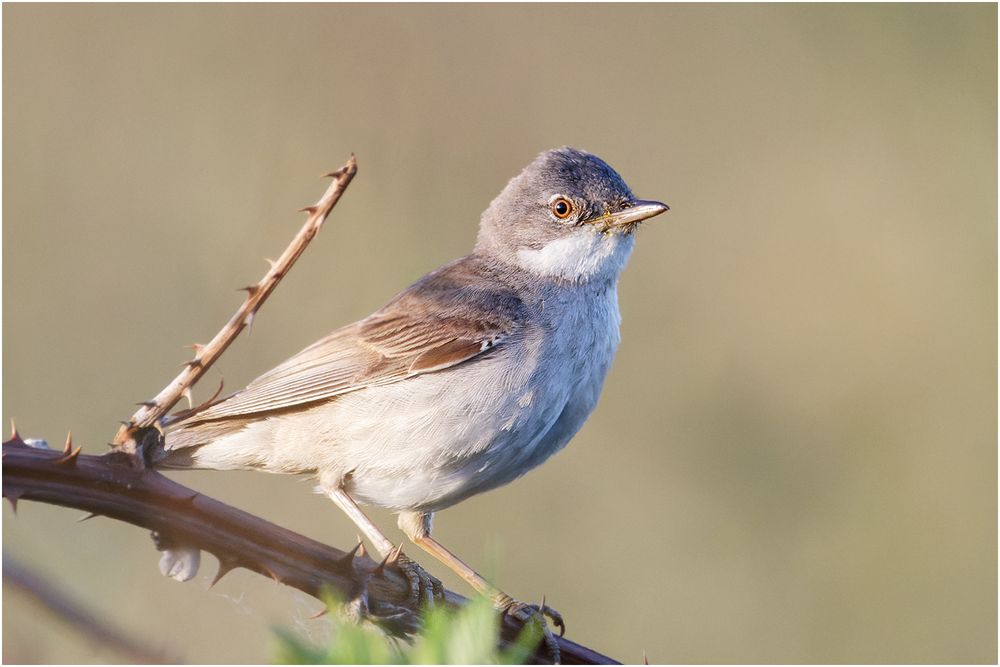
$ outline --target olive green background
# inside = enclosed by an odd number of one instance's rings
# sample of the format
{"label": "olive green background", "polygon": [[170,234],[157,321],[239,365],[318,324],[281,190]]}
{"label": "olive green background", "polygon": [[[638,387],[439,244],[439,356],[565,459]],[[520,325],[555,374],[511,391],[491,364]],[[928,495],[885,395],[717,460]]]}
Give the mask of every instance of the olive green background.
{"label": "olive green background", "polygon": [[[479,214],[507,181],[540,151],[568,143],[597,153],[619,170],[639,196],[667,201],[673,210],[644,226],[620,288],[624,340],[595,415],[566,450],[523,479],[439,514],[436,535],[520,599],[547,599],[567,616],[570,637],[625,661],[678,662],[995,662],[997,658],[997,134],[996,5],[129,6],[3,6],[3,417],[15,417],[23,434],[60,443],[69,428],[88,453],[103,452],[119,421],[171,379],[188,353],[181,345],[208,339],[240,303],[235,288],[258,278],[302,223],[294,209],[314,202],[326,184],[317,177],[357,153],[360,173],[320,235],[256,320],[195,393],[203,399],[216,387],[220,371],[233,390],[333,328],[366,315],[425,272],[470,250]],[[305,596],[243,571],[207,590],[216,563],[208,556],[198,579],[183,586],[160,576],[147,533],[103,518],[76,524],[81,513],[22,501],[18,516],[3,509],[4,554],[28,563],[110,621],[187,661],[266,662],[274,625],[323,640],[328,620],[306,620],[320,606]],[[335,546],[352,545],[357,530],[307,482],[258,473],[175,474],[176,479]],[[119,660],[10,591],[3,598],[4,661],[101,662]],[[376,519],[398,540],[393,518],[376,510]]]}

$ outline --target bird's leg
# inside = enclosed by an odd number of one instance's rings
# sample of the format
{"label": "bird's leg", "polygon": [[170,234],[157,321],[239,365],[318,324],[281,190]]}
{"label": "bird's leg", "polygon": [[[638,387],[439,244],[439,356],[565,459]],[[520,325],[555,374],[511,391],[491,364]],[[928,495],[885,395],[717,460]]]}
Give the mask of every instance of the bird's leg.
{"label": "bird's leg", "polygon": [[565,633],[565,624],[560,613],[543,603],[538,605],[519,602],[495,587],[452,552],[431,536],[432,513],[401,512],[398,521],[400,527],[411,541],[422,548],[448,567],[480,593],[488,596],[498,610],[525,623],[537,621],[541,627],[546,645],[555,663],[559,663],[560,653],[558,645],[546,621],[546,617],[550,618],[560,631],[560,637]]}
{"label": "bird's leg", "polygon": [[[376,550],[383,558],[387,558],[395,550],[395,546],[364,513],[346,491],[339,485],[330,490],[325,490],[328,496],[355,524],[372,543]],[[424,603],[433,604],[435,600],[443,597],[443,587],[440,581],[430,575],[415,562],[399,552],[396,564],[406,577],[410,585],[412,604]]]}

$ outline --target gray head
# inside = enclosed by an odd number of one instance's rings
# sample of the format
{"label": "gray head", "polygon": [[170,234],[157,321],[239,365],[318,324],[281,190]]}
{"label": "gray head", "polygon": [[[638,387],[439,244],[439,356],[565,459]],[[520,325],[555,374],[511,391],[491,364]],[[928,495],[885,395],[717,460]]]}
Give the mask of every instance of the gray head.
{"label": "gray head", "polygon": [[619,174],[600,158],[578,149],[564,147],[542,153],[509,183],[483,214],[476,246],[476,253],[491,256],[543,276],[577,282],[618,276],[631,251],[636,227],[640,221],[668,210],[667,206],[658,202],[637,200]]}

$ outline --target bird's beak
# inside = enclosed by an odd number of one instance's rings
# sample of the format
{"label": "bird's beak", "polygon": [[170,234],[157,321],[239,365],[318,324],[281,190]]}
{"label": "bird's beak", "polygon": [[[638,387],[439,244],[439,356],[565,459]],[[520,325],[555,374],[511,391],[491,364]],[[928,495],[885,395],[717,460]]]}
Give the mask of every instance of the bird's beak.
{"label": "bird's beak", "polygon": [[617,212],[603,215],[591,221],[605,230],[616,227],[631,225],[656,216],[669,210],[669,206],[661,202],[649,200],[636,200],[629,207]]}

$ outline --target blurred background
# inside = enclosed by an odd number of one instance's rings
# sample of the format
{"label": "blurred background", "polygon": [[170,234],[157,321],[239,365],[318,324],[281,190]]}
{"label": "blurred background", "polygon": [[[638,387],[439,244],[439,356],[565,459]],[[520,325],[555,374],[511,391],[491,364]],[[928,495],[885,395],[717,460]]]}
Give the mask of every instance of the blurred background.
{"label": "blurred background", "polygon": [[[233,390],[334,328],[368,314],[425,272],[472,249],[479,214],[508,181],[541,150],[568,144],[591,150],[618,169],[638,196],[666,200],[673,210],[644,227],[620,288],[624,339],[598,409],[571,445],[546,465],[507,487],[440,513],[435,534],[519,599],[547,598],[568,620],[569,636],[621,660],[661,662],[995,662],[997,658],[997,6],[919,5],[368,6],[8,5],[3,6],[3,418],[15,417],[21,434],[61,443],[68,429],[88,453],[103,453],[119,422],[172,378],[190,353],[181,346],[210,338],[241,301],[235,288],[258,278],[303,222],[294,209],[314,202],[326,185],[318,176],[357,154],[360,172],[323,231],[244,334],[195,392],[207,398],[222,375]],[[207,556],[198,579],[183,585],[161,577],[147,532],[105,519],[76,523],[81,513],[23,501],[16,516],[3,504],[3,549],[147,644],[194,663],[268,661],[275,626],[323,641],[329,620],[308,620],[320,603],[242,570],[208,590],[216,562]],[[306,481],[255,473],[175,473],[181,482],[332,545],[353,545],[356,529]],[[123,658],[62,626],[12,588],[3,597],[3,659],[8,662],[106,662]],[[397,540],[394,517],[375,510],[374,517]],[[427,565],[450,586],[467,591],[433,562]]]}

